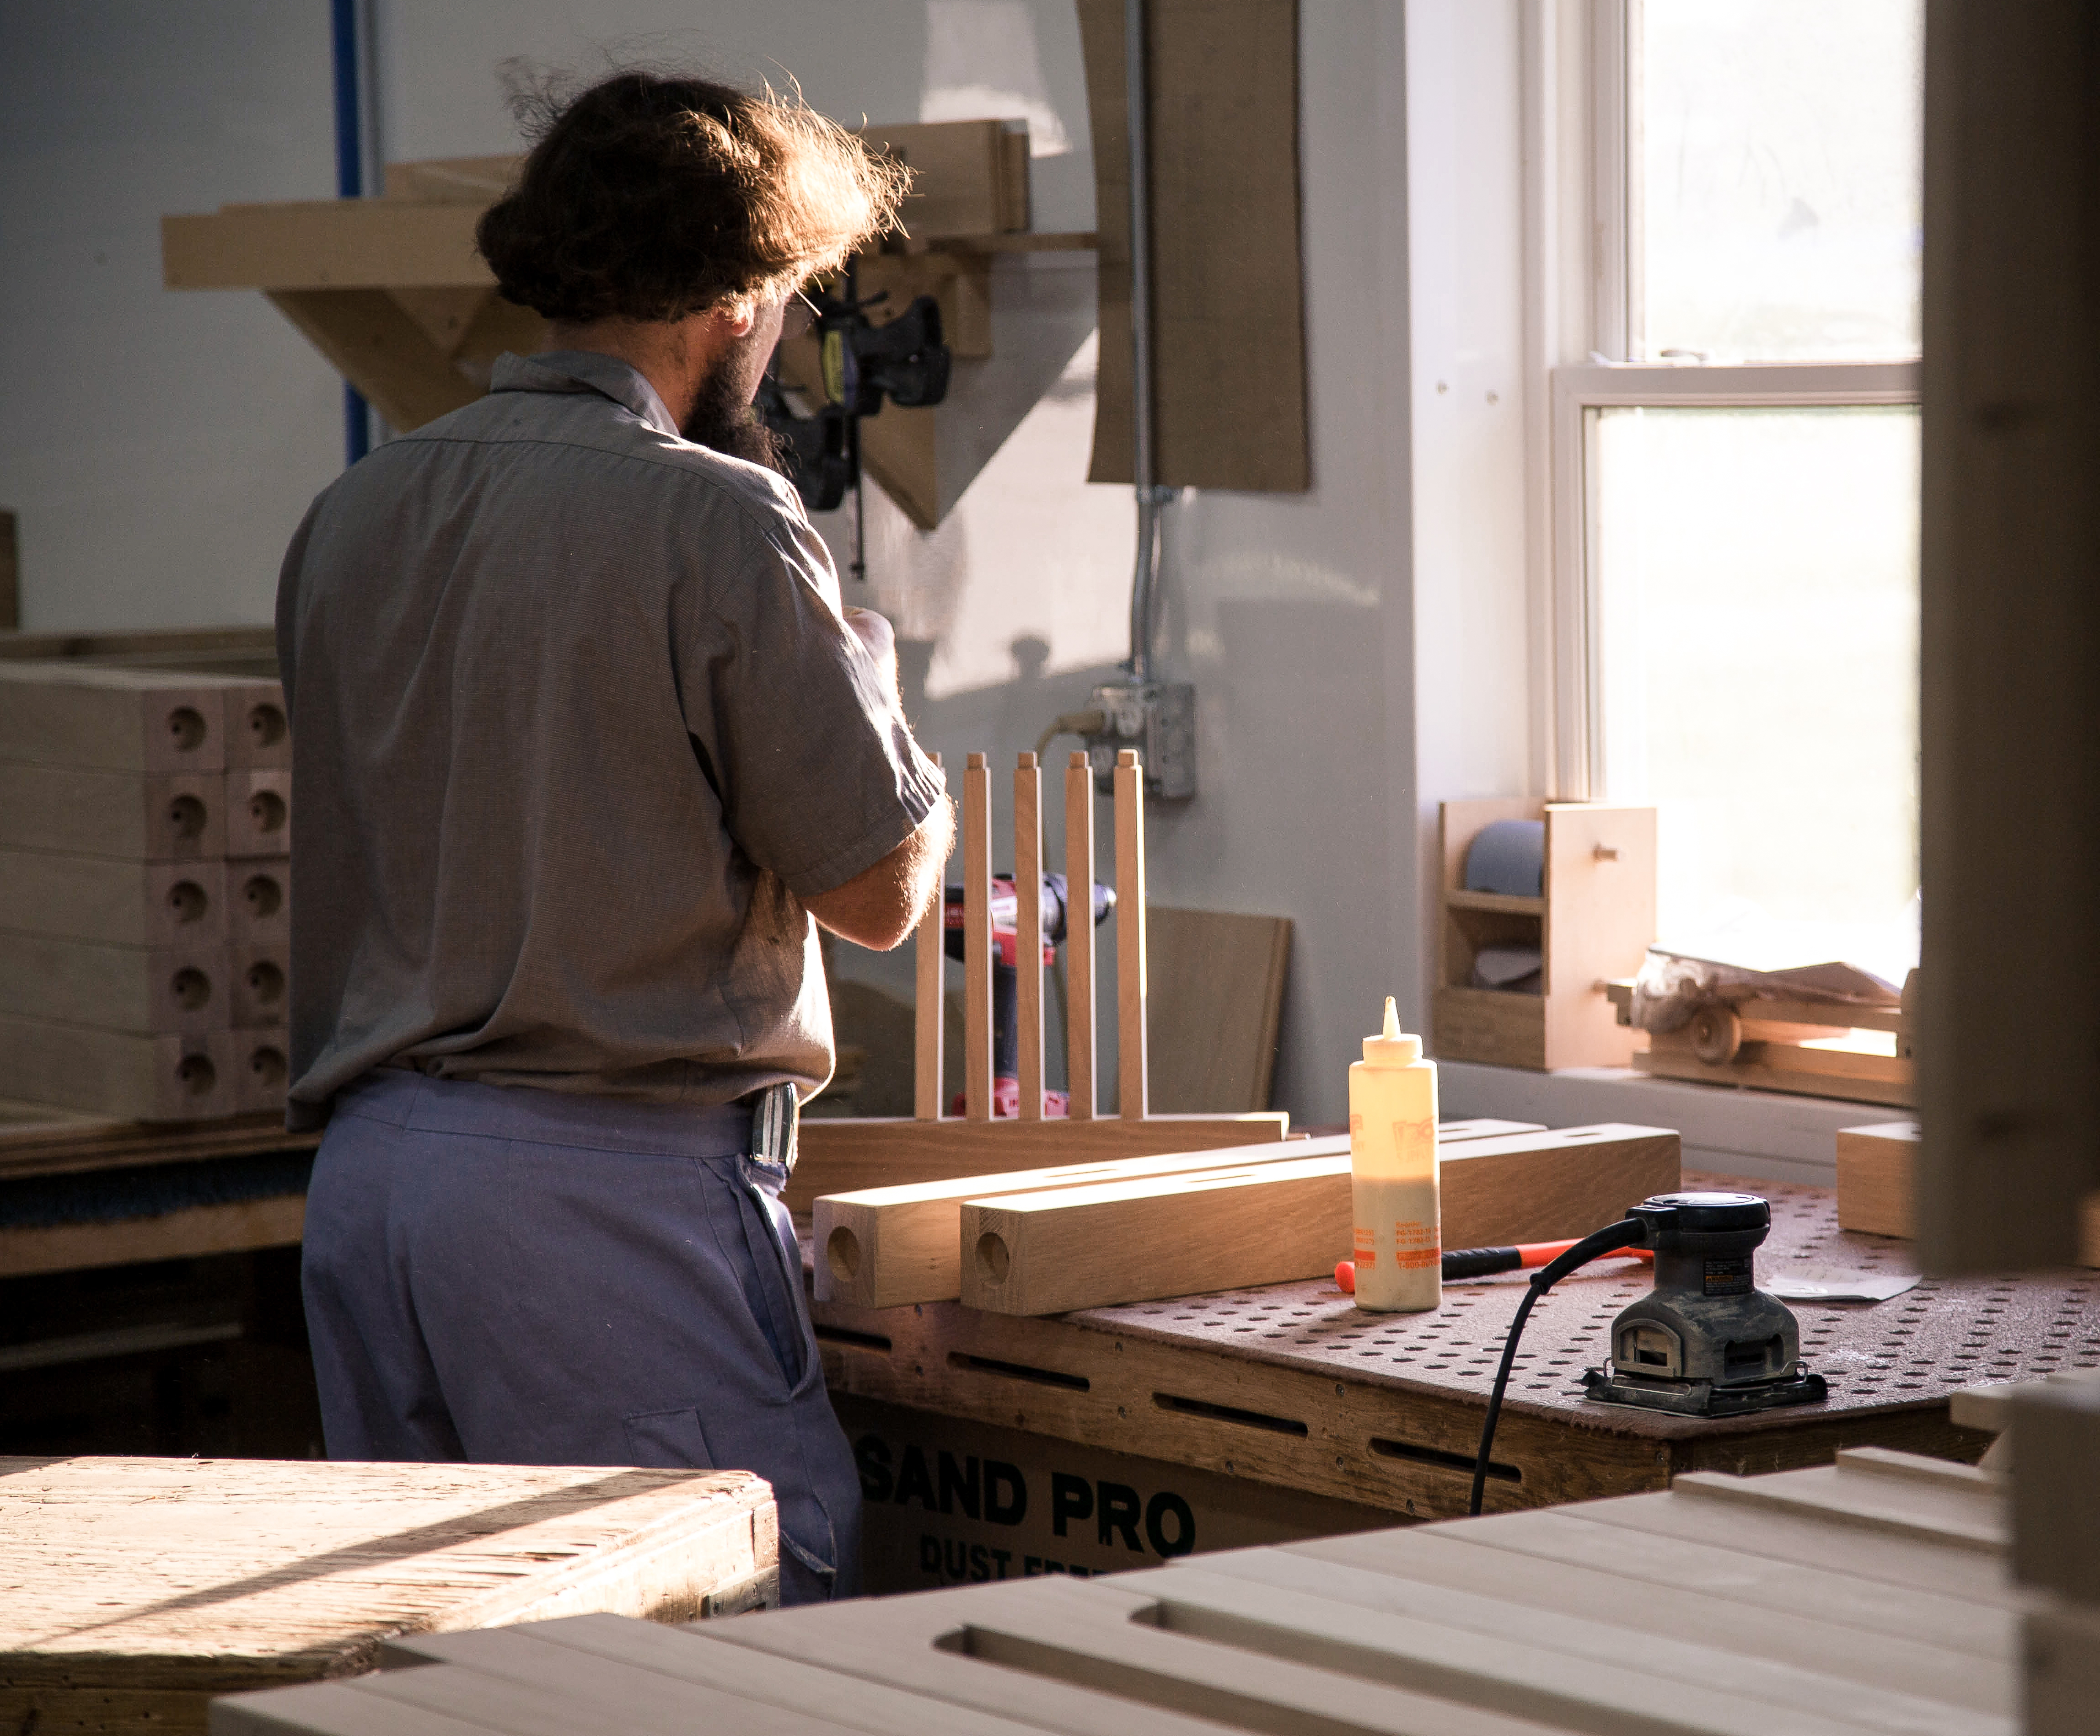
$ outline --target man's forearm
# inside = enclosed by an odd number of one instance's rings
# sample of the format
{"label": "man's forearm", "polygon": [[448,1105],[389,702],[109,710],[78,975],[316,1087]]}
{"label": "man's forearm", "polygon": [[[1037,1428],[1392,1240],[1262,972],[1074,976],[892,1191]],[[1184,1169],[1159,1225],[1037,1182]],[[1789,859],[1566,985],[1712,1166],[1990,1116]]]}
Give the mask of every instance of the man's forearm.
{"label": "man's forearm", "polygon": [[941,889],[942,872],[953,844],[954,821],[952,804],[944,794],[918,827],[889,855],[843,885],[805,901],[806,906],[824,927],[845,939],[876,950],[888,951],[900,944],[911,932]]}

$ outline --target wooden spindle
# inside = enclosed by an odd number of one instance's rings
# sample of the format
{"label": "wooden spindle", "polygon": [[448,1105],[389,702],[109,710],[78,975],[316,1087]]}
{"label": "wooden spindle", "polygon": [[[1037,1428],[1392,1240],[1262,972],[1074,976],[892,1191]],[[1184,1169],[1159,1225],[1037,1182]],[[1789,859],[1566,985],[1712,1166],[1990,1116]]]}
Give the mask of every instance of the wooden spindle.
{"label": "wooden spindle", "polygon": [[1086,752],[1074,750],[1070,755],[1065,779],[1065,866],[1067,894],[1065,958],[1069,1117],[1074,1120],[1092,1120],[1096,1116],[1095,964],[1092,882],[1094,847],[1092,775]]}
{"label": "wooden spindle", "polygon": [[1118,1110],[1124,1119],[1144,1119],[1147,1114],[1145,890],[1142,773],[1136,750],[1120,750],[1114,776],[1119,1021]]}
{"label": "wooden spindle", "polygon": [[[920,921],[915,933],[916,985],[915,1012],[915,1118],[922,1121],[938,1121],[942,1116],[942,1103],[944,1019],[946,866],[943,863],[933,901]],[[942,764],[939,753],[930,756],[936,768]]]}
{"label": "wooden spindle", "polygon": [[973,751],[968,756],[964,781],[964,1077],[965,1118],[988,1121],[993,1114],[992,948],[990,916],[990,805],[989,769],[986,755]]}
{"label": "wooden spindle", "polygon": [[1040,775],[1035,753],[1021,752],[1014,776],[1014,875],[1017,904],[1016,954],[1018,1115],[1023,1121],[1043,1119],[1044,1064],[1042,956]]}

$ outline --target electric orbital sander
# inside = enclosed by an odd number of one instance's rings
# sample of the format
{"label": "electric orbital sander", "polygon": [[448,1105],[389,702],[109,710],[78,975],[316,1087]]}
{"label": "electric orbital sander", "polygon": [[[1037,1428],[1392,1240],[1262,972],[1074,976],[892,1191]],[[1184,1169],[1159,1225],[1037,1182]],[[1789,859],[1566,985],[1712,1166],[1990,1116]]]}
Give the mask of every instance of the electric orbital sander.
{"label": "electric orbital sander", "polygon": [[1724,1417],[1821,1400],[1828,1395],[1824,1380],[1802,1365],[1797,1319],[1780,1301],[1754,1286],[1754,1251],[1768,1234],[1771,1212],[1765,1199],[1741,1193],[1688,1192],[1653,1196],[1630,1209],[1627,1218],[1644,1226],[1643,1242],[1654,1252],[1655,1288],[1619,1314],[1611,1328],[1609,1365],[1585,1371],[1586,1395],[1595,1400],[1701,1417]]}

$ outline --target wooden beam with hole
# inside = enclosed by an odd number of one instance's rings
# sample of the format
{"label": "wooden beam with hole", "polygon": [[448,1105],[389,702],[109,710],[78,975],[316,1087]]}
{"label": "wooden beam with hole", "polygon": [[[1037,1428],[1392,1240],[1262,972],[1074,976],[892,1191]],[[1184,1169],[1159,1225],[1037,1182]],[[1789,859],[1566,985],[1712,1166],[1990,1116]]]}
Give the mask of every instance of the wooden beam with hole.
{"label": "wooden beam with hole", "polygon": [[[1351,1212],[1351,1165],[1343,1154],[964,1202],[959,1231],[963,1302],[1000,1313],[1039,1315],[1317,1276],[1348,1254]],[[1640,1199],[1679,1186],[1681,1142],[1674,1130],[1610,1124],[1462,1143],[1441,1156],[1442,1245],[1451,1249],[1553,1240],[1583,1236],[1615,1220]]]}
{"label": "wooden beam with hole", "polygon": [[[1350,1143],[1346,1135],[1216,1150],[1155,1155],[819,1196],[814,1205],[814,1284],[818,1299],[876,1308],[955,1300],[962,1295],[960,1237],[964,1202],[1006,1195],[1029,1194],[1147,1177],[1199,1174],[1251,1164],[1347,1155]],[[1529,1124],[1482,1119],[1440,1123],[1439,1143],[1446,1147],[1471,1139],[1545,1132]]]}
{"label": "wooden beam with hole", "polygon": [[148,862],[32,851],[0,850],[0,927],[22,934],[132,947],[210,948],[223,943],[229,936],[228,881],[225,864],[219,861]]}
{"label": "wooden beam with hole", "polygon": [[214,861],[225,854],[223,773],[130,773],[0,761],[0,849],[42,851],[143,862]]}
{"label": "wooden beam with hole", "polygon": [[227,764],[226,714],[222,689],[209,678],[151,670],[107,668],[69,663],[0,663],[0,739],[7,759],[19,762],[128,773],[213,773]]}
{"label": "wooden beam with hole", "polygon": [[151,1036],[164,1033],[196,1033],[230,1027],[233,1022],[232,961],[225,945],[145,947],[25,934],[0,929],[0,1013]]}

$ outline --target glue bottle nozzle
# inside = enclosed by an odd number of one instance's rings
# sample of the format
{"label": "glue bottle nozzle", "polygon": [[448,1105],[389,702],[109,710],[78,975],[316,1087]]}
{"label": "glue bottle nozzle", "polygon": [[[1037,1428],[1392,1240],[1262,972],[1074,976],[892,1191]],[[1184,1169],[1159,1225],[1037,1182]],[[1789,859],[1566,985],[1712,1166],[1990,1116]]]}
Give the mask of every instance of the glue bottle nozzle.
{"label": "glue bottle nozzle", "polygon": [[1389,996],[1385,998],[1383,1023],[1382,1035],[1386,1041],[1392,1041],[1399,1038],[1402,1033],[1398,1018],[1395,997]]}

